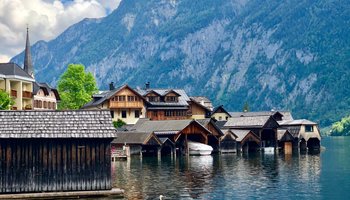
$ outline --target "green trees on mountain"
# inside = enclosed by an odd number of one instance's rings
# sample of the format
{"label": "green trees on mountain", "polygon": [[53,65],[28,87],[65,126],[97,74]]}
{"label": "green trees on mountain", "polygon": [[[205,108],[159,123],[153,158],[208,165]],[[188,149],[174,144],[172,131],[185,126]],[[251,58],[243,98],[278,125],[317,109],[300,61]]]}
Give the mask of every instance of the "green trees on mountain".
{"label": "green trees on mountain", "polygon": [[334,136],[350,136],[350,116],[349,116],[341,119],[341,121],[335,122],[332,126],[331,131],[331,135]]}
{"label": "green trees on mountain", "polygon": [[78,64],[69,64],[67,70],[63,73],[58,82],[58,92],[60,93],[61,101],[59,105],[59,109],[78,109],[91,100],[91,96],[97,91],[96,81],[94,77],[91,72],[85,72],[85,68],[84,65]]}
{"label": "green trees on mountain", "polygon": [[0,110],[9,110],[12,104],[13,106],[14,102],[8,93],[2,90],[0,90]]}

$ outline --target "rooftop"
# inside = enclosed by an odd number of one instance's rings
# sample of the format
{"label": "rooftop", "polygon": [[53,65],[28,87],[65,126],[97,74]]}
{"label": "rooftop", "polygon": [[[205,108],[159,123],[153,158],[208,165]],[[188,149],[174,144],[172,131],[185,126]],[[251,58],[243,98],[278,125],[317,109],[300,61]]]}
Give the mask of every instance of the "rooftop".
{"label": "rooftop", "polygon": [[89,111],[81,110],[70,110],[68,111],[0,111],[0,138],[113,138],[116,136],[109,110],[93,110]]}
{"label": "rooftop", "polygon": [[22,78],[25,80],[33,82],[35,81],[28,73],[24,71],[21,67],[14,63],[0,63],[0,78],[2,74],[4,77],[2,78],[9,77],[13,78],[15,77]]}

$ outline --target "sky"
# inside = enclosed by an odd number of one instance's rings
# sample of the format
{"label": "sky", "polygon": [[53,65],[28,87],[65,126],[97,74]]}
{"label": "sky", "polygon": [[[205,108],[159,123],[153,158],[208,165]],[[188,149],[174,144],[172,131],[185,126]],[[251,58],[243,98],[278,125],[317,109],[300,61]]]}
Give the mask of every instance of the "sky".
{"label": "sky", "polygon": [[31,45],[35,44],[37,41],[42,40],[48,41],[55,38],[66,29],[70,26],[80,21],[85,18],[100,18],[105,16],[118,7],[121,0],[64,0],[60,1],[56,0],[0,0],[0,62],[8,62],[11,58],[24,50],[25,44],[26,30],[27,24],[29,27],[30,41]]}

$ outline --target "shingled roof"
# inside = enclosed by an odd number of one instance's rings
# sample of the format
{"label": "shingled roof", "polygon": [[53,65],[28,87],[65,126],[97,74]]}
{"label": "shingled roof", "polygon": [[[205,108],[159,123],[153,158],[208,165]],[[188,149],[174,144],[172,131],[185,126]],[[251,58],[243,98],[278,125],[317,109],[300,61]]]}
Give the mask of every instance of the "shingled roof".
{"label": "shingled roof", "polygon": [[106,110],[95,110],[87,111],[77,110],[71,111],[0,111],[0,138],[111,138],[116,137],[116,133],[112,123],[110,112]]}
{"label": "shingled roof", "polygon": [[188,126],[193,120],[189,119],[183,120],[160,120],[154,121],[147,119],[139,119],[138,122],[130,129],[133,130],[143,132],[157,132],[172,131],[173,135],[174,134],[182,130]]}
{"label": "shingled roof", "polygon": [[139,144],[143,145],[147,144],[152,138],[156,144],[160,145],[163,143],[153,134],[155,133],[137,132],[118,132],[117,134],[117,138],[112,141],[112,143],[117,144]]}
{"label": "shingled roof", "polygon": [[259,111],[255,112],[229,112],[232,117],[248,117],[265,116],[272,116],[278,113],[282,115],[282,120],[293,120],[292,114],[288,111]]}
{"label": "shingled roof", "polygon": [[224,124],[224,128],[231,127],[246,127],[255,128],[259,128],[263,127],[271,118],[272,120],[274,119],[270,116],[255,116],[253,117],[239,117],[229,118],[225,125]]}

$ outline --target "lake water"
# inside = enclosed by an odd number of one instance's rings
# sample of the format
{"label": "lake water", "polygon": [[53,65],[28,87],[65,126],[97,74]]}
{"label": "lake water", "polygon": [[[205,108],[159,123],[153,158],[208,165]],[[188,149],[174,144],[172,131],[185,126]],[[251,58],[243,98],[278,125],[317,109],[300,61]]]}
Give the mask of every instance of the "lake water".
{"label": "lake water", "polygon": [[350,199],[350,137],[333,137],[331,138],[323,138],[321,145],[327,149],[316,155],[305,154],[285,155],[243,154],[180,157],[173,159],[169,157],[163,157],[159,160],[153,157],[142,157],[144,158],[133,157],[127,161],[119,161],[112,164],[112,170],[114,186],[125,190],[125,199],[159,199],[159,195],[164,195],[168,199],[293,199]]}

